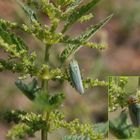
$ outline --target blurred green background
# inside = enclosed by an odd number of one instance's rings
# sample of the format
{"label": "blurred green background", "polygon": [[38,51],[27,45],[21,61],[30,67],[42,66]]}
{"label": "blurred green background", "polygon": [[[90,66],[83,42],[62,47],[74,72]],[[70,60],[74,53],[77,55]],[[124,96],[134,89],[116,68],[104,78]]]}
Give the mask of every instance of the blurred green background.
{"label": "blurred green background", "polygon": [[[107,50],[100,52],[96,50],[84,47],[77,52],[75,57],[79,62],[80,67],[83,74],[83,77],[92,76],[92,78],[98,78],[101,80],[107,80],[107,76],[113,74],[138,74],[140,70],[140,35],[140,27],[139,29],[140,21],[140,7],[139,9],[140,1],[138,0],[116,0],[118,1],[110,0],[102,0],[94,10],[95,16],[92,20],[82,25],[78,22],[69,32],[69,34],[75,35],[82,31],[91,24],[95,23],[113,13],[114,15],[110,22],[91,39],[91,41],[95,41],[99,43],[105,43],[107,46]],[[100,88],[102,87],[87,90],[85,95],[81,96],[67,83],[65,83],[62,88],[59,84],[51,82],[50,85],[50,90],[53,92],[61,91],[61,90],[65,91],[66,95],[66,100],[61,109],[67,116],[66,120],[71,120],[77,117],[83,122],[95,123],[99,122],[103,122],[107,121],[108,117],[107,106],[108,103],[107,98],[107,88]],[[30,111],[32,110],[35,111],[33,104],[15,87],[14,83],[18,76],[9,72],[2,72],[0,75],[0,115],[2,116],[3,112],[9,109],[18,109]],[[15,0],[0,0],[0,17],[12,21],[17,21],[21,23],[25,22],[26,24],[27,20],[24,13],[18,6]],[[31,50],[34,49],[38,52],[39,60],[41,61],[43,56],[41,54],[43,50],[42,43],[27,35],[21,33],[17,33],[25,39],[26,43],[30,46]],[[10,127],[1,117],[0,126],[0,139],[5,140],[5,136],[7,131]],[[56,50],[54,46],[54,50],[52,50],[51,60],[53,65],[57,66],[57,59],[53,59],[53,56],[56,56],[63,49],[59,46]],[[61,130],[56,132],[52,134],[53,140],[58,139],[62,136],[65,131]],[[40,17],[46,24],[48,19],[44,14],[40,14]],[[35,140],[39,140],[40,138],[38,134],[36,134],[37,136]],[[0,52],[1,57],[4,55]],[[88,0],[84,1],[88,3]]]}

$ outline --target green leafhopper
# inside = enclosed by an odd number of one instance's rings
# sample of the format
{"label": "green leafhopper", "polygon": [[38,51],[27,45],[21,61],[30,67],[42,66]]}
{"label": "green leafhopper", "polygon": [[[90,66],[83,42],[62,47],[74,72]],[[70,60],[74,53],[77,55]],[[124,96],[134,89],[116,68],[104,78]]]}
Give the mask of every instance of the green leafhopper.
{"label": "green leafhopper", "polygon": [[69,69],[70,74],[70,78],[72,82],[73,85],[77,91],[81,94],[85,93],[84,92],[84,90],[82,80],[80,71],[78,63],[76,60],[72,60],[70,63],[70,71]]}
{"label": "green leafhopper", "polygon": [[131,96],[128,101],[128,104],[130,105],[128,105],[130,117],[132,122],[135,127],[139,127],[140,125],[140,105],[137,101],[136,97],[135,96]]}

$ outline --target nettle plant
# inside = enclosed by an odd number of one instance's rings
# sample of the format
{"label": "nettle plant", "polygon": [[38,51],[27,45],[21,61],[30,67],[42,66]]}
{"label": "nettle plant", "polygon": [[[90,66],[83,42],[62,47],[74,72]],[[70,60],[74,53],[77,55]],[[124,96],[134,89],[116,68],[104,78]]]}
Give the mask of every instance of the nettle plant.
{"label": "nettle plant", "polygon": [[[65,93],[52,94],[49,90],[49,84],[48,84],[51,80],[55,82],[60,82],[62,85],[64,81],[68,81],[80,94],[83,94],[85,89],[90,87],[101,86],[107,86],[107,82],[96,79],[88,78],[82,79],[79,67],[78,62],[71,57],[70,62],[68,60],[69,56],[71,56],[75,54],[77,50],[81,48],[82,46],[99,49],[99,50],[104,48],[104,45],[103,45],[88,41],[95,33],[109,21],[112,15],[103,20],[97,24],[92,25],[76,37],[74,38],[65,33],[71,28],[73,24],[79,21],[82,23],[91,19],[94,15],[90,12],[100,0],[92,0],[88,3],[84,5],[80,5],[84,0],[57,0],[53,1],[45,0],[28,0],[22,1],[16,0],[26,14],[29,20],[29,24],[20,23],[7,21],[3,19],[0,19],[0,47],[4,54],[5,53],[4,58],[0,58],[0,70],[3,71],[9,70],[11,72],[19,74],[19,78],[15,81],[15,85],[35,104],[39,112],[35,113],[31,112],[29,113],[25,111],[15,110],[6,113],[5,118],[10,122],[14,122],[15,124],[12,129],[8,132],[7,136],[12,139],[23,139],[28,136],[34,136],[36,131],[41,131],[41,140],[48,140],[48,134],[57,129],[64,128],[69,131],[69,135],[62,138],[64,140],[70,140],[89,139],[93,140],[100,139],[104,139],[107,133],[107,129],[102,124],[98,125],[83,124],[78,119],[68,122],[66,121],[63,112],[56,110],[61,106],[64,101],[65,97]],[[45,50],[41,54],[45,56],[43,62],[38,61],[37,52],[29,49],[29,44],[26,44],[20,36],[16,34],[17,32],[26,33],[36,38],[41,41]],[[65,47],[64,50],[60,53],[59,58],[60,65],[58,66],[51,65],[50,56],[52,47],[61,47],[62,43]],[[44,24],[40,21],[38,16],[40,12],[45,14],[49,20],[48,24]],[[31,81],[29,84],[26,79],[30,79]],[[59,25],[63,25],[61,30]]]}
{"label": "nettle plant", "polygon": [[[110,120],[109,123],[109,128],[113,135],[120,139],[131,139],[131,140],[135,139],[139,139],[140,137],[139,133],[140,129],[140,79],[138,76],[138,84],[136,81],[137,88],[134,89],[134,91],[129,92],[127,88],[128,81],[129,77],[131,80],[131,77],[123,76],[110,76],[109,79],[108,94],[109,92],[109,112],[113,112],[119,109],[120,110],[120,115],[113,120]],[[130,120],[127,118],[130,118],[131,122],[127,121]]]}

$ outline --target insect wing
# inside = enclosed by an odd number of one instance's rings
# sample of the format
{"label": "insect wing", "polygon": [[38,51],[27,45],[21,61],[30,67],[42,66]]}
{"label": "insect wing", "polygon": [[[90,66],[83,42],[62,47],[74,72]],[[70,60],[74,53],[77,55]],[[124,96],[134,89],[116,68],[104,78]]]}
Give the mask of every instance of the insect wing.
{"label": "insect wing", "polygon": [[77,91],[82,94],[84,93],[84,90],[82,80],[80,71],[77,61],[73,60],[72,62],[71,60],[70,67],[70,74],[72,82]]}

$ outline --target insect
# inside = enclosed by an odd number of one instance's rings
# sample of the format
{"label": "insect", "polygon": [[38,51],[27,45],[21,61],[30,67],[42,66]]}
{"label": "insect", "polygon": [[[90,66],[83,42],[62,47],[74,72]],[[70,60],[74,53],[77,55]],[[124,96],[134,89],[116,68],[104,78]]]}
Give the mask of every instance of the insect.
{"label": "insect", "polygon": [[82,80],[80,71],[78,63],[76,60],[72,60],[70,63],[69,69],[70,75],[70,77],[72,84],[79,93],[82,94],[84,93],[84,90]]}
{"label": "insect", "polygon": [[138,102],[136,97],[134,96],[130,96],[128,101],[128,105],[130,117],[132,122],[135,127],[139,127],[140,125],[140,104]]}

